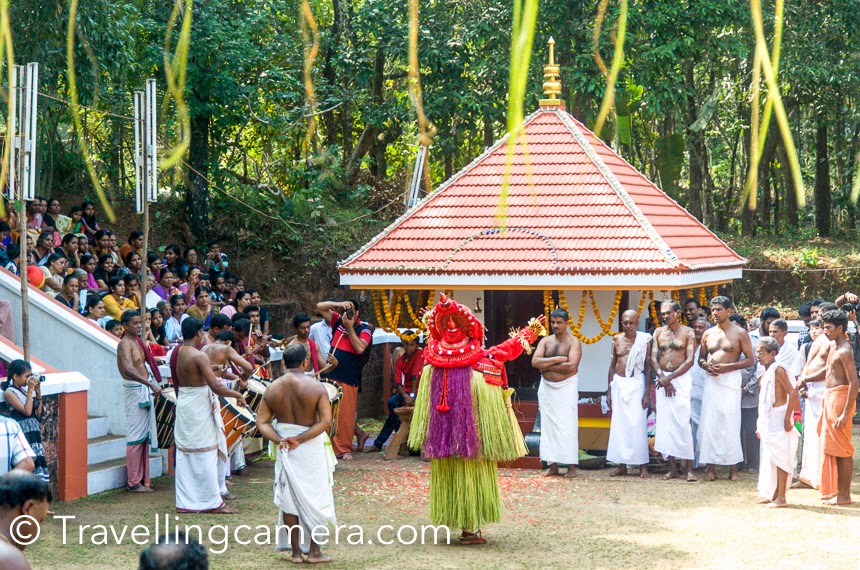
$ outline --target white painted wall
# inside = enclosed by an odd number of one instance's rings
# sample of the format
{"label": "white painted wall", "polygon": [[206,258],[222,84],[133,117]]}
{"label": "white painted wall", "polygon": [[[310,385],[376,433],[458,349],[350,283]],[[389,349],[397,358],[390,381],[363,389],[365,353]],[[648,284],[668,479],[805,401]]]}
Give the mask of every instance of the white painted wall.
{"label": "white painted wall", "polygon": [[[104,416],[110,419],[110,432],[119,435],[125,435],[125,417],[121,378],[116,365],[117,339],[96,325],[50,298],[46,294],[31,286],[29,292],[30,345],[32,354],[44,362],[60,370],[78,371],[91,381],[88,397],[88,414],[92,416]],[[20,279],[0,268],[0,299],[5,299],[11,303],[14,316],[16,333],[15,344],[22,345]]]}
{"label": "white painted wall", "polygon": [[[454,290],[454,300],[461,304],[470,308],[475,316],[483,326],[485,324],[486,304],[483,290]],[[480,298],[481,313],[474,313],[477,306],[477,300]]]}

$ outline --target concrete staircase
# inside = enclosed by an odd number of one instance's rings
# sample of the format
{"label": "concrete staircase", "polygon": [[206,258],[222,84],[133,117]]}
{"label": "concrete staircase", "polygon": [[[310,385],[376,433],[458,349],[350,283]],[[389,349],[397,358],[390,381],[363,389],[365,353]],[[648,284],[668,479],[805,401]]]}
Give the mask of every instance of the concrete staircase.
{"label": "concrete staircase", "polygon": [[[109,419],[105,417],[89,417],[87,426],[88,442],[88,464],[87,483],[88,495],[93,495],[105,491],[125,487],[127,483],[126,450],[126,437],[115,435],[109,433]],[[162,460],[160,456],[149,456],[151,478],[162,476]]]}

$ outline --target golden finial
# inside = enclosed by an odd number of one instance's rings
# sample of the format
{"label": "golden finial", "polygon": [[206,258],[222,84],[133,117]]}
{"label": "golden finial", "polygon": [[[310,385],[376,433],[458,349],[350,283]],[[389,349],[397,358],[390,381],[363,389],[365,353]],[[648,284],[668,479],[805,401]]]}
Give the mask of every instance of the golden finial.
{"label": "golden finial", "polygon": [[560,67],[554,62],[554,49],[555,41],[551,36],[548,41],[549,53],[549,59],[548,64],[544,66],[544,74],[543,91],[546,99],[541,99],[539,103],[541,107],[550,106],[563,106],[565,102],[558,97],[561,95],[561,83],[559,78],[560,72]]}

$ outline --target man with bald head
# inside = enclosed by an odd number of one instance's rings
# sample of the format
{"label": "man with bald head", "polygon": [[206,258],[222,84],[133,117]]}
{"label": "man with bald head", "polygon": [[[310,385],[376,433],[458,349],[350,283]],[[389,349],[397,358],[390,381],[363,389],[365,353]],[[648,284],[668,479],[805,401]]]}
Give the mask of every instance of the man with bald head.
{"label": "man with bald head", "polygon": [[678,477],[676,459],[686,460],[687,480],[691,482],[698,480],[693,472],[694,448],[691,421],[690,423],[692,379],[689,371],[693,363],[696,347],[695,335],[692,329],[681,324],[680,319],[681,308],[676,301],[669,300],[662,302],[660,312],[665,325],[655,330],[652,349],[652,364],[657,376],[657,415],[655,437],[655,450],[669,458],[670,471],[663,479],[673,479]]}
{"label": "man with bald head", "polygon": [[607,395],[612,411],[612,416],[607,454],[607,461],[619,464],[611,476],[627,475],[627,465],[639,465],[640,477],[645,478],[649,477],[647,466],[649,459],[647,431],[647,411],[650,406],[651,351],[651,335],[637,330],[639,323],[639,314],[634,310],[627,310],[622,315],[621,321],[623,332],[614,336],[611,351],[611,360],[609,370],[609,388]]}

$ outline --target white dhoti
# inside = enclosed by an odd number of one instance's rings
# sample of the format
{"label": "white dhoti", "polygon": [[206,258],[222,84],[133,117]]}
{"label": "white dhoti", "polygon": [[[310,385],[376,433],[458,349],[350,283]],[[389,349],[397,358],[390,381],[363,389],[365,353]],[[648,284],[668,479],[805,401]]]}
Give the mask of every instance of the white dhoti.
{"label": "white dhoti", "polygon": [[559,463],[565,465],[577,465],[579,461],[578,430],[578,402],[579,398],[578,387],[578,376],[574,375],[564,380],[553,382],[542,379],[538,391],[539,410],[541,419],[540,459],[548,463]]}
{"label": "white dhoti", "polygon": [[765,372],[760,381],[760,394],[759,399],[757,429],[760,439],[760,461],[758,485],[759,496],[772,501],[777,490],[779,469],[791,475],[794,471],[799,435],[794,426],[787,433],[784,428],[785,416],[790,398],[782,406],[774,407],[775,397],[775,369],[781,366],[786,369],[788,377],[793,386],[793,376],[788,367],[781,364],[772,364]]}
{"label": "white dhoti", "polygon": [[699,455],[699,448],[697,435],[701,417],[702,401],[705,380],[708,375],[695,360],[690,370],[690,374],[692,379],[691,398],[691,420],[694,448],[694,467],[698,468],[700,466]]}
{"label": "white dhoti", "polygon": [[123,385],[124,400],[126,416],[126,445],[136,445],[146,442],[155,431],[152,427],[151,422],[154,418],[152,412],[152,403],[151,392],[148,386],[138,382],[125,381]]}
{"label": "white dhoti", "polygon": [[615,375],[610,385],[612,404],[612,411],[609,440],[606,457],[608,461],[620,464],[641,465],[649,463],[648,437],[647,432],[647,409],[643,409],[642,402],[645,392],[645,385],[644,376],[634,377],[626,377]]}
{"label": "white dhoti", "polygon": [[667,397],[666,390],[658,387],[656,391],[657,407],[656,429],[654,446],[656,451],[667,457],[671,456],[677,459],[694,459],[694,446],[691,422],[691,401],[692,377],[688,372],[672,380],[671,384],[675,390],[674,396]]}
{"label": "white dhoti", "polygon": [[767,416],[763,417],[759,411],[758,431],[761,438],[758,489],[759,495],[763,498],[772,500],[776,491],[778,482],[777,468],[791,475],[793,474],[799,438],[799,434],[793,426],[788,433],[784,428],[784,420],[788,403],[778,407],[771,407]]}
{"label": "white dhoti", "polygon": [[224,484],[224,463],[227,459],[226,441],[220,414],[220,407],[215,396],[207,386],[201,387],[180,387],[177,399],[175,429],[176,462],[175,471],[176,507],[178,512],[203,512],[223,507],[222,494],[226,494],[226,488]]}
{"label": "white dhoti", "polygon": [[716,376],[708,376],[705,381],[701,417],[698,430],[699,460],[701,464],[734,465],[743,461],[743,451],[741,441],[741,371],[737,370]]}
{"label": "white dhoti", "polygon": [[[332,490],[334,472],[336,461],[328,436],[323,433],[289,451],[277,449],[274,484],[274,503],[278,508],[276,551],[291,550],[289,527],[283,526],[283,514],[298,516],[298,520],[301,552],[308,554],[311,544],[311,540],[314,530],[337,525]],[[294,437],[306,431],[309,427],[292,424],[274,423],[273,427],[282,438]],[[316,536],[327,536],[318,530]]]}
{"label": "white dhoti", "polygon": [[799,476],[800,480],[816,489],[820,486],[823,458],[823,454],[820,436],[817,429],[822,413],[822,407],[826,388],[825,381],[807,383],[807,396],[805,400],[803,423],[803,445],[801,465]]}

